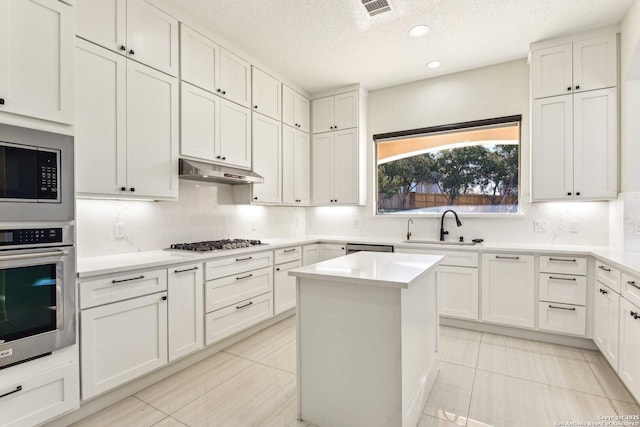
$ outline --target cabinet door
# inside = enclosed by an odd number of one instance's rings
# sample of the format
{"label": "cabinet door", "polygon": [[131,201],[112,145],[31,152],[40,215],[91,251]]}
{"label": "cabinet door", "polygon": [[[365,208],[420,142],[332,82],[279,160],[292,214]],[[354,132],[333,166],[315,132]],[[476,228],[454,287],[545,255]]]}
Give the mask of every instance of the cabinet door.
{"label": "cabinet door", "polygon": [[131,58],[164,72],[174,76],[178,76],[178,21],[153,5],[146,0],[127,0],[127,55]]}
{"label": "cabinet door", "polygon": [[296,204],[297,201],[295,176],[296,172],[296,130],[288,126],[283,126],[282,135],[282,202],[285,204]]}
{"label": "cabinet door", "polygon": [[603,36],[577,42],[573,43],[573,81],[574,91],[585,91],[617,86],[617,37],[615,33],[610,35]]}
{"label": "cabinet door", "polygon": [[281,141],[282,131],[280,122],[260,114],[253,113],[253,171],[264,177],[264,183],[260,184],[252,183],[252,195],[253,201],[260,203],[280,203],[282,199],[281,194]]}
{"label": "cabinet door", "polygon": [[177,79],[133,61],[127,62],[127,190],[135,195],[153,197],[177,197],[178,191],[177,163],[178,151],[178,83]]}
{"label": "cabinet door", "polygon": [[204,345],[204,288],[202,263],[172,268],[168,270],[168,360],[172,361],[199,349]]}
{"label": "cabinet door", "polygon": [[296,121],[296,99],[297,93],[287,86],[283,84],[282,87],[282,122],[287,125],[297,128],[298,124]]}
{"label": "cabinet door", "polygon": [[314,204],[326,204],[333,203],[334,197],[334,171],[335,167],[334,144],[334,132],[319,134],[313,136],[313,141],[312,148],[313,152],[312,157],[312,188],[313,186],[312,196]]}
{"label": "cabinet door", "polygon": [[218,86],[217,75],[220,59],[220,47],[215,43],[194,30],[180,23],[181,63],[181,79],[210,92],[215,92]]}
{"label": "cabinet door", "polygon": [[256,67],[252,67],[252,105],[253,111],[260,113],[277,120],[281,120],[281,83],[276,79]]}
{"label": "cabinet door", "polygon": [[310,116],[310,104],[309,100],[301,95],[296,94],[295,103],[295,121],[298,125],[298,129],[304,132],[309,132],[310,128],[309,124]]}
{"label": "cabinet door", "polygon": [[574,191],[577,198],[616,198],[618,188],[618,175],[617,171],[618,157],[617,149],[618,141],[617,128],[618,124],[617,115],[617,103],[616,88],[610,88],[601,90],[578,93],[573,96],[574,101]]}
{"label": "cabinet door", "polygon": [[619,321],[620,303],[621,300],[618,294],[600,282],[596,281],[595,286],[593,324],[593,340],[616,372],[618,372]]}
{"label": "cabinet door", "polygon": [[640,359],[637,355],[640,354],[640,318],[635,317],[640,315],[640,309],[636,306],[624,299],[621,299],[620,322],[620,345],[619,376],[636,399],[640,399]]}
{"label": "cabinet door", "polygon": [[573,194],[573,95],[567,95],[556,97],[534,100],[532,104],[532,178],[533,184],[532,197],[535,201],[546,200],[560,200],[571,198]]}
{"label": "cabinet door", "polygon": [[439,270],[440,314],[442,315],[475,320],[479,319],[478,282],[478,268],[473,268],[446,266],[440,266]]}
{"label": "cabinet door", "polygon": [[319,245],[319,257],[318,262],[338,257],[345,255],[345,244],[329,244],[325,243]]}
{"label": "cabinet door", "polygon": [[212,161],[216,161],[216,154],[217,142],[220,138],[220,97],[182,81],[181,86],[181,130],[180,151],[181,155]]}
{"label": "cabinet door", "polygon": [[296,277],[288,275],[288,271],[301,266],[301,260],[291,262],[279,265],[275,267],[274,284],[274,315],[281,313],[292,308],[296,307]]}
{"label": "cabinet door", "polygon": [[81,376],[83,401],[162,366],[167,363],[167,313],[166,292],[163,292],[81,311]]}
{"label": "cabinet door", "polygon": [[351,129],[334,132],[334,203],[343,204],[358,204],[359,171],[358,140],[358,128]]}
{"label": "cabinet door", "polygon": [[56,0],[0,0],[0,75],[0,97],[4,102],[0,107],[0,112],[7,112],[67,124],[73,124],[74,76],[73,62],[74,54],[74,31],[73,8]]}
{"label": "cabinet door", "polygon": [[334,97],[328,97],[317,99],[312,101],[312,123],[313,133],[319,133],[331,131],[334,127]]}
{"label": "cabinet door", "polygon": [[126,14],[127,0],[77,0],[75,8],[76,20],[76,35],[111,50],[124,54],[126,50]]}
{"label": "cabinet door", "polygon": [[354,128],[358,126],[358,91],[354,91],[343,94],[337,95],[334,98],[334,129],[340,130],[343,129]]}
{"label": "cabinet door", "polygon": [[320,244],[313,244],[311,245],[307,245],[303,246],[302,265],[304,266],[316,263],[320,261]]}
{"label": "cabinet door", "polygon": [[534,99],[570,93],[573,91],[572,80],[572,44],[566,44],[532,52],[532,96]]}
{"label": "cabinet door", "polygon": [[216,159],[225,163],[249,169],[251,166],[251,113],[249,109],[223,99],[221,101],[220,131],[219,148],[215,151],[217,152]]}
{"label": "cabinet door", "polygon": [[239,301],[238,303],[206,314],[205,319],[205,327],[206,345],[210,345],[238,332],[261,322],[273,316],[273,309],[272,292],[269,292],[250,299],[250,300]]}
{"label": "cabinet door", "polygon": [[533,328],[534,324],[535,297],[534,280],[534,257],[530,255],[490,254],[482,254],[482,320],[506,325]]}
{"label": "cabinet door", "polygon": [[310,203],[310,187],[309,183],[310,179],[310,143],[309,136],[306,132],[297,131],[295,135],[295,173],[294,178],[295,192],[295,196],[298,204],[307,205]]}
{"label": "cabinet door", "polygon": [[126,58],[106,49],[80,39],[76,39],[76,115],[75,138],[76,162],[76,189],[78,193],[104,194],[110,195],[123,193],[122,188],[126,188]]}
{"label": "cabinet door", "polygon": [[220,61],[219,86],[216,90],[219,94],[229,100],[248,108],[250,104],[251,90],[251,85],[250,64],[232,53],[221,47]]}

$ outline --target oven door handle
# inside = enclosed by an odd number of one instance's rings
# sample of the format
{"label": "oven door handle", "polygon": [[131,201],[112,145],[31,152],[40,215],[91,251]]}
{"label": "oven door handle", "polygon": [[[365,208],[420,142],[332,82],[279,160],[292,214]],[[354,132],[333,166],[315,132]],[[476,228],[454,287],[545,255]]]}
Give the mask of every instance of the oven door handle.
{"label": "oven door handle", "polygon": [[60,257],[61,256],[67,255],[67,252],[62,250],[56,250],[58,251],[40,252],[34,252],[26,254],[4,255],[0,255],[0,261],[18,260],[25,259],[37,258],[46,257],[56,256]]}

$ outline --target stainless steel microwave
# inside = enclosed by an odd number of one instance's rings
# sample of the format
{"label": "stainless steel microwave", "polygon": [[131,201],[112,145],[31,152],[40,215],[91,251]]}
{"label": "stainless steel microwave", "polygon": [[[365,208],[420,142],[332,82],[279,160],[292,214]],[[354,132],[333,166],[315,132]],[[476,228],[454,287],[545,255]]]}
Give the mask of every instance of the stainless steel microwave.
{"label": "stainless steel microwave", "polygon": [[0,124],[0,221],[14,222],[12,221],[72,221],[74,216],[73,140],[71,136]]}

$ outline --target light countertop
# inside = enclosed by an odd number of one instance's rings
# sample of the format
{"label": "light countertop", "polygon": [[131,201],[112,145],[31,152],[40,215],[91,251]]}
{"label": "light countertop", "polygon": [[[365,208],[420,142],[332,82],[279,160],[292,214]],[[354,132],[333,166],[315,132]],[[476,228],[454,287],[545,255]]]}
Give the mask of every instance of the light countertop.
{"label": "light countertop", "polygon": [[408,288],[416,283],[442,260],[444,256],[434,255],[425,255],[398,253],[360,252],[332,259],[289,271],[289,275],[304,278],[345,282],[362,285],[380,286],[395,288]]}

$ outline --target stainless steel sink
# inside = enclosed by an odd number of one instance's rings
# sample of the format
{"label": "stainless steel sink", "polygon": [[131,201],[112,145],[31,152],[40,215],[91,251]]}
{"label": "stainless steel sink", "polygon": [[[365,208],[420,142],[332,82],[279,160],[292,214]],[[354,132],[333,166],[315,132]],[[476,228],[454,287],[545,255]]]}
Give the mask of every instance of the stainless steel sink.
{"label": "stainless steel sink", "polygon": [[426,240],[406,240],[401,243],[422,244],[440,245],[463,246],[474,246],[480,244],[481,242],[466,241],[462,242],[458,241],[448,241]]}

